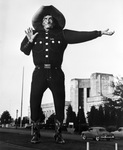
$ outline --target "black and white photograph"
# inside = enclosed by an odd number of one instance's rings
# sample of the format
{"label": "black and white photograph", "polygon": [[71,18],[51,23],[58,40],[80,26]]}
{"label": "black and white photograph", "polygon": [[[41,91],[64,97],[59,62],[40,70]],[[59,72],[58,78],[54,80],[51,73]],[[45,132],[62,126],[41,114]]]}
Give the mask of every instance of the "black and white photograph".
{"label": "black and white photograph", "polygon": [[53,150],[65,150],[69,149],[74,150],[119,150],[123,149],[123,71],[122,67],[123,61],[122,57],[123,55],[123,0],[78,0],[74,1],[70,0],[65,1],[61,0],[0,0],[0,150]]}

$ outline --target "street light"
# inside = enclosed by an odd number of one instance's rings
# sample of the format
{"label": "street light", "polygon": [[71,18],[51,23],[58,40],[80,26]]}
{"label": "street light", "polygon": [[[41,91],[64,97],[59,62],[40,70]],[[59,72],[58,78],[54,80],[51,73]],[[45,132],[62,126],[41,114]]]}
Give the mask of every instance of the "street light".
{"label": "street light", "polygon": [[16,128],[17,130],[17,126],[18,114],[18,110],[16,110]]}

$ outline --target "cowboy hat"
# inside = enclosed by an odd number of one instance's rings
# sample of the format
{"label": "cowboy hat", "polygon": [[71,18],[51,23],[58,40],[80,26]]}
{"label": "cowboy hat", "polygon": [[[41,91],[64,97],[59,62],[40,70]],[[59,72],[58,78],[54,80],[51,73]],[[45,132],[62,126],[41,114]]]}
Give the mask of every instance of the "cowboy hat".
{"label": "cowboy hat", "polygon": [[53,6],[51,5],[49,6],[41,6],[38,10],[34,15],[32,19],[32,24],[35,30],[41,30],[43,28],[42,23],[43,17],[47,15],[51,15],[56,21],[58,26],[56,26],[62,29],[64,28],[65,24],[65,18],[63,14],[57,9]]}

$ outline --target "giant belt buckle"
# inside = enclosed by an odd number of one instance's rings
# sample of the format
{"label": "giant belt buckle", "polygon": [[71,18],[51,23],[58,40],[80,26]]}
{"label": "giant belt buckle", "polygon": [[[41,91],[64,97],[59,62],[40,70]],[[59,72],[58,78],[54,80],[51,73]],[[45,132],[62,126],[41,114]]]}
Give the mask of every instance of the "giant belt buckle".
{"label": "giant belt buckle", "polygon": [[44,68],[47,69],[51,69],[51,64],[44,64]]}

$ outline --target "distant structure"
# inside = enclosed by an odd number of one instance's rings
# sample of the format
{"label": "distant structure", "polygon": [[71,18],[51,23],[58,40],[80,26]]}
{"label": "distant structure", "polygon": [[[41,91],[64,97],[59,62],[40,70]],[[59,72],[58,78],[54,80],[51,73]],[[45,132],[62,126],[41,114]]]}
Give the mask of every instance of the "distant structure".
{"label": "distant structure", "polygon": [[73,110],[76,114],[77,114],[80,107],[84,109],[85,115],[86,115],[89,110],[90,112],[91,107],[93,106],[98,107],[102,104],[104,104],[104,97],[112,98],[113,95],[112,94],[114,90],[112,86],[111,87],[111,82],[114,81],[114,78],[112,74],[97,73],[93,73],[89,79],[76,79],[76,78],[71,80],[70,91],[70,99]]}
{"label": "distant structure", "polygon": [[[49,117],[50,116],[54,113],[55,113],[55,110],[54,103],[46,103],[48,104],[43,104],[41,105],[43,112],[45,115],[45,123],[46,121]],[[65,117],[64,122],[66,122],[66,111],[68,107],[71,103],[70,101],[65,101],[65,108],[64,112],[65,110],[64,114],[65,112]]]}

